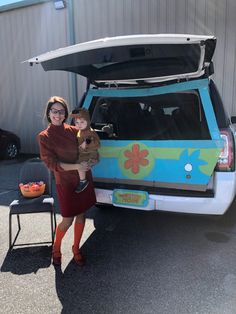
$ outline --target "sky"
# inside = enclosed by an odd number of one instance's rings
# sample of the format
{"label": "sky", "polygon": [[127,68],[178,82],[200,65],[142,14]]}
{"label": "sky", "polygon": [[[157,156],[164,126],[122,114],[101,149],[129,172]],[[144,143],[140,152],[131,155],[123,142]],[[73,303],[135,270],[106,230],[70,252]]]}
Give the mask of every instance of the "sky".
{"label": "sky", "polygon": [[0,0],[0,6],[3,5],[4,5],[20,2],[24,0],[22,0]]}

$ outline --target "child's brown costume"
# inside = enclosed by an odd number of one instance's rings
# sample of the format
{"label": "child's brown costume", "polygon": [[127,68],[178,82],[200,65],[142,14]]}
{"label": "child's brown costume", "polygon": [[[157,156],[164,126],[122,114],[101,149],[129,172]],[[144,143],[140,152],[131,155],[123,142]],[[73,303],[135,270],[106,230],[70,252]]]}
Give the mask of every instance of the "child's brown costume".
{"label": "child's brown costume", "polygon": [[[78,118],[82,118],[86,120],[87,121],[87,125],[86,129],[82,130],[79,130],[77,134],[78,144],[79,154],[78,161],[79,163],[84,161],[88,162],[91,166],[95,164],[99,161],[99,156],[98,149],[100,146],[100,140],[97,134],[90,126],[90,118],[88,110],[84,109],[85,108],[80,108],[79,110],[78,108],[78,113],[74,113],[70,115],[74,119]],[[86,142],[86,148],[84,149],[79,146],[84,142]]]}

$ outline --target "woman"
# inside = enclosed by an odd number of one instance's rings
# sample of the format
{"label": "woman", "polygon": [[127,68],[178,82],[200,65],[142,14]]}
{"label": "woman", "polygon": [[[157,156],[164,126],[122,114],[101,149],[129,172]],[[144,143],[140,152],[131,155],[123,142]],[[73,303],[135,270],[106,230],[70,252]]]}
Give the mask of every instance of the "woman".
{"label": "woman", "polygon": [[[81,267],[84,263],[84,259],[79,250],[79,246],[85,223],[85,213],[89,208],[95,204],[96,200],[90,168],[87,163],[76,164],[76,160],[78,159],[77,130],[76,128],[65,123],[69,113],[66,101],[62,97],[54,96],[48,100],[45,111],[45,117],[49,124],[47,128],[41,132],[38,136],[40,151],[40,156],[49,169],[53,171],[55,177],[57,193],[61,212],[62,220],[58,225],[56,229],[55,239],[52,252],[52,261],[54,265],[61,265],[61,243],[65,234],[74,221],[74,241],[72,249],[74,260]],[[87,179],[89,183],[86,189],[80,193],[76,193],[75,190],[79,183],[79,178],[78,171],[86,171]]]}

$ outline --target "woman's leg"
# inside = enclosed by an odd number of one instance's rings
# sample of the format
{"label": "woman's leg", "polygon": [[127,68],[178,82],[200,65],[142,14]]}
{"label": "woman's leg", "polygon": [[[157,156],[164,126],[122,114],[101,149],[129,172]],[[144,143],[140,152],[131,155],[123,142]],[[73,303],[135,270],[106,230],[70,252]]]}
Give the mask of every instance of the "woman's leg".
{"label": "woman's leg", "polygon": [[62,220],[58,225],[56,229],[55,240],[53,246],[53,263],[56,265],[60,265],[61,263],[61,243],[64,236],[67,231],[71,225],[73,221],[74,218],[72,217],[66,218],[68,217],[62,217]]}
{"label": "woman's leg", "polygon": [[74,219],[74,217],[62,217],[62,221],[58,224],[58,227],[60,227],[60,229],[66,232],[72,224]]}
{"label": "woman's leg", "polygon": [[79,247],[85,224],[85,216],[86,215],[82,214],[77,216],[76,217],[74,225],[74,243],[72,249],[74,257],[75,262],[79,265],[81,266],[84,264],[84,260],[79,251]]}

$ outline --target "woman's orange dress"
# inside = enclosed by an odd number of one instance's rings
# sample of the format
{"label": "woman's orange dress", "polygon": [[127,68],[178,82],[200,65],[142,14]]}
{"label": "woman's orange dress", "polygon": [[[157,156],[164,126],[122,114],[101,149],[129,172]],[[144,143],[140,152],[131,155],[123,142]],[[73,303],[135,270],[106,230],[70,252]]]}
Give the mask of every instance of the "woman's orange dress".
{"label": "woman's orange dress", "polygon": [[60,162],[69,163],[75,163],[78,158],[78,145],[76,135],[78,131],[75,127],[64,123],[63,125],[57,126],[50,124],[48,128],[39,133],[37,137],[38,139],[40,150],[40,157],[51,171],[53,171],[55,178],[58,197],[62,217],[73,217],[86,211],[95,204],[96,198],[92,178],[91,171],[87,171],[87,179],[89,183],[88,187],[83,191],[77,194],[75,190],[79,182],[79,175],[77,170],[69,171],[65,171],[60,166]]}

